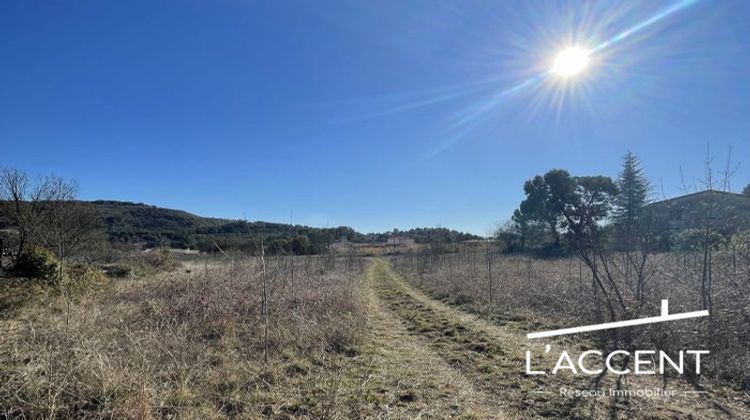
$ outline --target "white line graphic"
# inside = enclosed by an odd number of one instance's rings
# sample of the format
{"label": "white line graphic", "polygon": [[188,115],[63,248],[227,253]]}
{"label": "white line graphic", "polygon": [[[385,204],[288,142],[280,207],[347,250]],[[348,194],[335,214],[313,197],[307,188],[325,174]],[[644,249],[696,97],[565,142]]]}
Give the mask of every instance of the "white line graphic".
{"label": "white line graphic", "polygon": [[642,318],[615,322],[596,324],[586,326],[567,328],[526,334],[528,339],[542,338],[586,332],[610,329],[663,322],[708,316],[710,311],[706,310],[688,312],[670,315],[668,312],[668,300],[661,300],[661,315],[659,316]]}

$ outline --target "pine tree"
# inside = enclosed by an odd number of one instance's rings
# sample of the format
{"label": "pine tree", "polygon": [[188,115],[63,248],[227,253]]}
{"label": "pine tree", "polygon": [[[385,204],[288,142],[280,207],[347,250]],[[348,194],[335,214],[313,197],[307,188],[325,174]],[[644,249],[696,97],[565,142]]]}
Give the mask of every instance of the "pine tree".
{"label": "pine tree", "polygon": [[628,151],[623,159],[622,169],[617,180],[619,191],[615,201],[615,208],[613,216],[613,220],[616,228],[619,234],[626,238],[630,237],[636,232],[640,225],[643,209],[648,202],[648,196],[651,189],[650,185],[640,165],[639,159],[632,152]]}

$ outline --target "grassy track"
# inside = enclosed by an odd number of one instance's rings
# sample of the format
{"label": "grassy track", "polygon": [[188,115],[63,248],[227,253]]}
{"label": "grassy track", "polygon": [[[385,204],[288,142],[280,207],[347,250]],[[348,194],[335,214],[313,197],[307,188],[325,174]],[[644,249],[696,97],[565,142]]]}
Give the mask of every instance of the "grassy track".
{"label": "grassy track", "polygon": [[560,398],[548,394],[543,388],[547,384],[540,379],[527,377],[523,373],[525,347],[521,347],[522,336],[482,322],[470,315],[445,306],[428,298],[410,287],[393,274],[385,260],[375,260],[371,272],[374,289],[383,306],[400,319],[402,324],[411,334],[412,339],[418,339],[481,392],[491,395],[508,418],[533,416],[552,417],[563,417],[573,415],[573,405],[557,403]]}
{"label": "grassy track", "polygon": [[[695,390],[683,381],[674,380],[669,383],[669,388],[679,390],[679,396],[667,397],[623,397],[573,398],[559,395],[559,388],[564,387],[572,389],[652,389],[661,387],[662,383],[656,377],[603,375],[598,377],[576,376],[565,374],[553,376],[527,376],[524,372],[526,349],[536,354],[543,354],[542,344],[528,341],[524,336],[513,329],[496,325],[472,315],[434,300],[409,285],[392,272],[387,261],[379,259],[374,261],[369,274],[378,305],[400,321],[401,327],[410,333],[397,345],[402,346],[411,341],[427,349],[419,351],[433,358],[438,357],[449,367],[446,371],[472,385],[464,391],[478,393],[482,397],[477,399],[492,404],[492,413],[498,417],[518,418],[535,417],[560,418],[564,417],[583,418],[743,418],[749,407],[714,391],[709,395],[684,395],[682,391]],[[563,345],[572,353],[583,348],[571,348],[571,341],[548,343],[554,346]],[[473,410],[481,413],[481,408],[475,406]],[[437,412],[439,418],[449,414]],[[388,316],[376,310],[382,316]]]}
{"label": "grassy track", "polygon": [[505,418],[501,408],[502,402],[494,395],[477,388],[458,370],[453,367],[433,349],[428,339],[414,335],[386,305],[386,301],[379,298],[378,293],[379,276],[382,271],[383,261],[377,261],[369,269],[370,294],[369,339],[363,349],[358,362],[348,374],[363,385],[359,394],[372,404],[366,411],[351,414],[391,418]]}

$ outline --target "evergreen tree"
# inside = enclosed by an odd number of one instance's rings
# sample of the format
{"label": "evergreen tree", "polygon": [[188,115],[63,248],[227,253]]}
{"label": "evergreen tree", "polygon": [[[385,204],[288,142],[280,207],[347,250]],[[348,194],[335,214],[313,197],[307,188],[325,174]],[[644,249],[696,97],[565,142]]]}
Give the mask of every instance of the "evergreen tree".
{"label": "evergreen tree", "polygon": [[524,183],[525,198],[520,205],[520,214],[528,221],[535,221],[545,224],[553,240],[554,247],[559,249],[561,245],[561,237],[560,228],[563,221],[563,214],[565,207],[575,192],[576,184],[575,180],[566,170],[552,169],[542,176],[538,175]]}
{"label": "evergreen tree", "polygon": [[613,220],[618,233],[625,237],[629,237],[636,232],[640,225],[643,208],[648,202],[648,196],[651,188],[649,183],[645,176],[638,159],[634,154],[628,151],[623,159],[622,169],[619,175],[617,182],[619,192],[615,199],[615,209],[613,215]]}
{"label": "evergreen tree", "polygon": [[749,196],[750,196],[750,184],[748,184],[743,190],[743,194]]}

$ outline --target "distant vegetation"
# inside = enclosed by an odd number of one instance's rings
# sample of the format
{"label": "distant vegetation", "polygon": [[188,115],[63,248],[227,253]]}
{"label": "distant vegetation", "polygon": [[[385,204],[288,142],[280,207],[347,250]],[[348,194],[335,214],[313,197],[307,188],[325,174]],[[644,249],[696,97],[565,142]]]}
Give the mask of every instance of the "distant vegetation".
{"label": "distant vegetation", "polygon": [[673,241],[682,232],[689,229],[700,229],[706,218],[706,206],[715,206],[714,222],[711,228],[723,237],[730,237],[737,232],[750,229],[750,195],[745,195],[713,190],[710,191],[703,191],[657,202],[650,204],[647,208],[657,225],[666,232],[671,233],[672,240],[671,245],[679,245]]}
{"label": "distant vegetation", "polygon": [[140,244],[148,248],[160,246],[197,249],[206,252],[213,252],[234,250],[259,254],[262,241],[268,252],[274,254],[316,254],[325,252],[330,244],[338,240],[360,243],[382,242],[393,236],[407,236],[419,243],[447,243],[479,238],[473,235],[442,228],[419,228],[406,231],[393,230],[389,232],[372,234],[362,234],[349,227],[319,228],[289,224],[208,218],[194,215],[183,211],[161,208],[140,203],[113,201],[95,201],[91,203],[99,210],[112,243]]}
{"label": "distant vegetation", "polygon": [[[277,255],[282,254],[307,255],[324,253],[332,242],[342,240],[357,243],[370,243],[383,242],[393,236],[407,236],[422,244],[445,244],[480,238],[477,236],[444,228],[418,228],[402,231],[395,229],[389,232],[364,234],[345,226],[323,228],[257,221],[231,220],[198,216],[184,211],[157,207],[140,203],[101,200],[89,202],[74,201],[71,194],[66,200],[67,207],[88,210],[87,217],[91,218],[91,225],[102,229],[114,246],[134,246],[140,248],[166,247],[198,250],[209,253],[236,251],[259,255],[262,244],[266,253]],[[30,191],[16,200],[13,194],[9,192],[0,196],[0,233],[5,236],[5,247],[21,245],[26,241],[27,227],[19,226],[19,222],[30,222],[30,218],[18,212],[29,212],[42,206],[33,205],[35,201],[45,201],[48,206],[55,200],[42,200],[33,198]],[[8,169],[14,176],[28,178],[24,173]]]}
{"label": "distant vegetation", "polygon": [[293,252],[298,255],[323,252],[329,243],[340,237],[355,240],[360,239],[357,232],[347,227],[341,227],[322,229],[276,223],[260,222],[252,222],[202,217],[183,211],[156,207],[138,203],[115,201],[95,201],[91,203],[98,209],[112,244],[124,244],[137,245],[149,248],[161,246],[196,249],[206,252],[212,252],[236,250],[254,253],[260,251],[261,240],[270,253]]}

